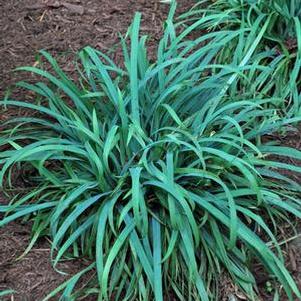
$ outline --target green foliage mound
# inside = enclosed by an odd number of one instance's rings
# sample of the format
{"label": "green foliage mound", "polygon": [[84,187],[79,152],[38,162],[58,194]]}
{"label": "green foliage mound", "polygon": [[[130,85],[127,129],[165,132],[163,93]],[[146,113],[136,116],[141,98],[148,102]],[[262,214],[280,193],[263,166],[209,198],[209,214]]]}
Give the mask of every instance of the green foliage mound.
{"label": "green foliage mound", "polygon": [[[19,69],[40,75],[44,80],[35,84],[24,82],[17,84],[36,94],[38,103],[29,103],[8,98],[0,103],[2,107],[27,108],[35,113],[26,117],[16,118],[5,123],[0,135],[0,182],[8,188],[13,186],[13,176],[17,170],[25,174],[32,185],[27,193],[16,197],[8,206],[0,206],[0,211],[6,215],[0,222],[0,227],[20,217],[33,221],[33,238],[27,252],[39,237],[46,235],[51,238],[52,258],[54,267],[64,257],[85,257],[91,260],[91,265],[57,288],[45,300],[62,290],[62,300],[73,300],[92,294],[98,295],[98,300],[169,300],[173,296],[181,300],[214,300],[217,296],[219,274],[223,268],[249,297],[255,299],[255,282],[251,269],[250,258],[256,257],[282,285],[289,297],[300,296],[297,286],[285,267],[279,246],[275,236],[278,222],[292,215],[301,217],[299,193],[300,186],[283,174],[281,170],[301,172],[301,168],[285,163],[276,158],[289,155],[301,160],[301,152],[269,142],[263,143],[262,136],[288,127],[300,119],[281,116],[275,104],[278,100],[258,92],[273,69],[261,65],[261,58],[270,55],[253,51],[263,35],[242,34],[243,30],[228,30],[205,34],[194,40],[189,40],[188,35],[206,19],[193,24],[180,33],[172,22],[175,6],[173,5],[158,47],[157,60],[151,63],[147,58],[146,37],[139,38],[140,15],[137,14],[129,31],[130,45],[123,38],[124,67],[118,67],[104,54],[88,46],[80,52],[79,78],[76,83],[69,78],[47,52],[41,53],[52,66],[53,73],[34,67],[24,67]],[[232,54],[232,64],[215,64],[215,57],[223,47],[238,37],[250,45],[249,50]],[[96,274],[85,288],[78,290],[76,284],[83,275],[95,270]]]}

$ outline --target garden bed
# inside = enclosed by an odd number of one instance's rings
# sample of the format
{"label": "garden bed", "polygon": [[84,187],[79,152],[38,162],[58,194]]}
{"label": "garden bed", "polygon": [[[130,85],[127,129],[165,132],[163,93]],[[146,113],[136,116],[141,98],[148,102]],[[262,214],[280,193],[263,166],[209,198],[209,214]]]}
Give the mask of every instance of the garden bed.
{"label": "garden bed", "polygon": [[[5,95],[6,89],[21,78],[19,73],[13,73],[13,69],[19,66],[39,64],[37,53],[39,49],[45,49],[58,58],[65,71],[74,75],[74,54],[84,46],[90,45],[103,51],[109,51],[118,44],[118,32],[124,34],[132,20],[135,10],[143,13],[142,32],[150,36],[150,52],[155,51],[158,39],[162,31],[162,21],[166,18],[169,6],[158,1],[98,0],[87,1],[81,0],[66,1],[0,0],[0,11],[1,41],[0,48],[0,99]],[[0,230],[0,291],[4,289],[13,289],[18,292],[13,299],[8,298],[7,300],[39,300],[56,287],[68,276],[61,275],[54,271],[50,263],[50,249],[47,240],[41,241],[22,259],[16,260],[25,250],[30,240],[30,224],[12,223]],[[285,253],[287,260],[288,267],[295,277],[297,282],[301,288],[301,254],[297,251],[300,246],[297,240],[287,246]],[[228,280],[224,279],[221,285],[221,300],[244,300],[244,298]],[[264,300],[268,300],[270,295],[267,290],[274,288],[269,287],[270,278],[263,273],[261,267],[256,265],[255,267],[258,283]],[[87,264],[84,260],[75,262],[65,261],[59,265],[59,269],[69,274],[73,274]],[[293,135],[281,138],[283,144],[288,144],[300,149],[300,132]],[[20,112],[6,111],[0,113],[0,123],[13,115],[20,114]],[[194,1],[185,0],[179,2],[179,11],[189,8]],[[25,99],[29,97],[20,89],[18,93],[18,99]],[[0,196],[0,204],[7,203],[4,196]],[[121,54],[117,51],[114,55],[117,62]],[[287,236],[285,224],[283,230],[283,237]],[[230,299],[232,295],[237,299]]]}

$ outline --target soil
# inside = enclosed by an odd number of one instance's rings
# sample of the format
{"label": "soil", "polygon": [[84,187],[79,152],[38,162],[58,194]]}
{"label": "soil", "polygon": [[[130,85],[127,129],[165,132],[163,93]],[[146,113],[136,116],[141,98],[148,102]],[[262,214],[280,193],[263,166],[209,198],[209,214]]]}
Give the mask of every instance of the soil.
{"label": "soil", "polygon": [[[155,53],[155,49],[162,30],[162,21],[166,18],[169,6],[157,0],[68,0],[64,1],[54,0],[0,0],[0,100],[4,97],[7,90],[16,82],[22,78],[22,73],[13,71],[17,66],[32,65],[37,65],[39,61],[37,54],[40,49],[45,49],[57,58],[67,73],[74,74],[74,60],[76,52],[88,44],[105,52],[110,52],[111,47],[118,47],[118,33],[124,34],[131,22],[135,11],[140,11],[143,17],[142,32],[150,37],[148,41],[151,55]],[[18,292],[4,300],[27,301],[39,301],[66,279],[88,264],[83,260],[62,263],[58,268],[68,275],[58,274],[51,266],[49,244],[48,240],[40,240],[28,254],[21,259],[17,259],[25,250],[30,240],[30,225],[19,222],[14,222],[5,227],[0,229],[0,292],[5,289],[13,289]],[[301,288],[301,255],[297,252],[301,245],[301,240],[296,239],[285,248],[288,266]],[[221,300],[246,300],[226,276],[221,282]],[[263,272],[260,266],[254,266],[263,300],[272,300],[272,295],[268,290],[267,283],[269,279]],[[14,115],[26,114],[24,112],[8,111],[0,111],[0,123]],[[291,137],[287,137],[283,140],[300,149],[300,133]],[[189,8],[194,4],[194,0],[179,0],[179,12]],[[28,95],[18,88],[15,93],[18,99],[28,99]],[[121,59],[118,51],[112,56],[116,60]],[[0,204],[7,203],[6,199],[0,196]]]}

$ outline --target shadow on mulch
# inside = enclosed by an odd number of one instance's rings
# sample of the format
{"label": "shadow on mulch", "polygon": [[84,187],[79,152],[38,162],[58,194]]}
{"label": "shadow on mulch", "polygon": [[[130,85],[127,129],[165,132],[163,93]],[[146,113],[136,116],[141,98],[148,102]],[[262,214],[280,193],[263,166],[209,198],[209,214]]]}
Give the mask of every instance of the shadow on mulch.
{"label": "shadow on mulch", "polygon": [[[301,291],[301,221],[297,219],[293,216],[289,223],[279,224],[277,240],[280,242],[286,266],[289,271],[295,280],[298,287]],[[280,293],[279,300],[284,301],[288,300],[282,287],[279,287],[275,281],[271,278],[259,263],[255,263],[253,267],[260,293],[264,301],[273,301],[275,289],[277,287]],[[301,151],[301,126],[298,127],[282,134],[270,135],[266,137],[268,141],[284,146],[290,147]],[[301,179],[300,174],[289,171],[282,171],[283,174],[301,185]],[[280,162],[286,163],[297,166],[301,166],[301,162],[296,159],[281,157],[276,158]]]}

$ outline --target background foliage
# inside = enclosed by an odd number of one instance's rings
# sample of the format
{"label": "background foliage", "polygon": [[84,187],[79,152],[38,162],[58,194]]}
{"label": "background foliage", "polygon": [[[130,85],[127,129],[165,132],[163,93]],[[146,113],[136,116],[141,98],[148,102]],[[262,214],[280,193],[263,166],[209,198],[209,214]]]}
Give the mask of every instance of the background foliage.
{"label": "background foliage", "polygon": [[[301,25],[300,27],[301,2],[297,0],[278,0],[274,1],[248,0],[232,0],[228,1],[220,0],[214,1],[202,0],[197,2],[192,10],[180,16],[184,23],[188,24],[195,22],[201,18],[206,18],[208,22],[203,22],[197,29],[199,33],[211,31],[230,30],[234,30],[243,29],[247,32],[252,30],[256,36],[265,25],[266,27],[263,37],[258,45],[256,45],[256,52],[260,53],[269,52],[271,56],[263,58],[266,62],[260,62],[264,65],[268,65],[274,71],[269,73],[268,83],[264,84],[263,94],[281,99],[277,105],[286,115],[293,116],[300,116],[300,85],[301,47]],[[232,45],[227,44],[218,56],[218,62],[222,64],[226,63],[230,65],[233,52],[239,52],[245,49],[249,49],[251,44],[244,45],[237,40],[233,40]]]}

